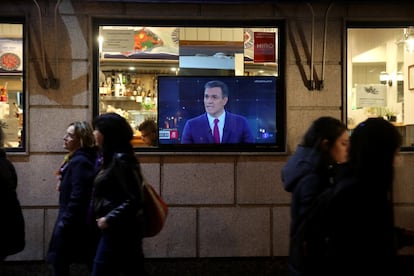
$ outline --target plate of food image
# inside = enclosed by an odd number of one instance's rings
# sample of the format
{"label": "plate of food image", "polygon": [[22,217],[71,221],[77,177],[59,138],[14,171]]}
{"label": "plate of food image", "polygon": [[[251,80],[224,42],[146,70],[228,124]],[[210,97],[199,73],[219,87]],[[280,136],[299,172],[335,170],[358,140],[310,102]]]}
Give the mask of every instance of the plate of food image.
{"label": "plate of food image", "polygon": [[0,57],[0,67],[5,70],[8,71],[12,71],[18,69],[21,63],[20,57],[17,55],[13,53],[2,53]]}

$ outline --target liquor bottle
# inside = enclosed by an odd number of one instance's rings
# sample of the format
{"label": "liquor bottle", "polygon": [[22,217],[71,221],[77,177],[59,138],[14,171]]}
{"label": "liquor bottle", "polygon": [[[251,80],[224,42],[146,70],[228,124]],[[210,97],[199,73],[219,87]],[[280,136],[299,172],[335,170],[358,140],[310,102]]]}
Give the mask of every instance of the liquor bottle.
{"label": "liquor bottle", "polygon": [[7,87],[5,86],[0,86],[0,101],[3,102],[8,102],[8,94]]}
{"label": "liquor bottle", "polygon": [[111,79],[111,96],[115,96],[115,89],[116,77],[115,72],[116,71],[112,70]]}

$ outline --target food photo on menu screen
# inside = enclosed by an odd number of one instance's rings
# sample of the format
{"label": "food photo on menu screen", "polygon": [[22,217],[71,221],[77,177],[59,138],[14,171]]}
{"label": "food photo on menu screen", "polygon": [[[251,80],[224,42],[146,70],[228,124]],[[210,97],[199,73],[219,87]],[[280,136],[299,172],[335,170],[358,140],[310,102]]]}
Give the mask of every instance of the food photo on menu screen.
{"label": "food photo on menu screen", "polygon": [[[188,144],[207,145],[211,144],[244,145],[274,145],[277,141],[277,133],[276,116],[277,112],[276,95],[276,77],[266,76],[249,77],[244,76],[158,76],[158,112],[159,142],[160,146],[174,144]],[[218,133],[216,138],[215,124],[217,124]]]}
{"label": "food photo on menu screen", "polygon": [[22,39],[12,39],[0,38],[0,73],[21,73],[23,69],[22,56]]}

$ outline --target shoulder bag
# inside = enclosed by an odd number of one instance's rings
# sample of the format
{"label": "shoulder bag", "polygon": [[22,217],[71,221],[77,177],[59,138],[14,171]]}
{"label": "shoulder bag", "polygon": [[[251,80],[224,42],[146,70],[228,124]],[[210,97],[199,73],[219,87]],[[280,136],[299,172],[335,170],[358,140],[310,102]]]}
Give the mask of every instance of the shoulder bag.
{"label": "shoulder bag", "polygon": [[[168,212],[168,207],[166,203],[156,191],[153,187],[142,175],[139,169],[136,170],[132,170],[133,174],[134,181],[140,182],[142,178],[142,188],[143,206],[142,210],[139,210],[136,216],[141,222],[143,217],[143,237],[152,237],[158,234],[162,229],[165,223]],[[117,169],[115,169],[115,174],[118,179],[122,184],[127,182],[124,175]],[[114,157],[114,166],[117,162],[117,158],[121,155],[117,153]],[[124,188],[126,192],[128,192],[126,188]]]}
{"label": "shoulder bag", "polygon": [[168,211],[168,207],[166,203],[156,191],[151,184],[150,185],[145,179],[143,185],[144,207],[144,237],[152,237],[158,234],[162,229],[165,223],[167,217]]}

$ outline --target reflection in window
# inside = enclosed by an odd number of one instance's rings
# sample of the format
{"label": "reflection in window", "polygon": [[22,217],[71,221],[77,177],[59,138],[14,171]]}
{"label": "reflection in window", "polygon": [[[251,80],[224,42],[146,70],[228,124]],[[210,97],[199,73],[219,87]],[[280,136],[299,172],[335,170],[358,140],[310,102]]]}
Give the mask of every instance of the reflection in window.
{"label": "reflection in window", "polygon": [[0,122],[5,134],[5,148],[9,151],[22,151],[24,147],[24,105],[23,64],[24,60],[23,55],[23,23],[0,23]]}
{"label": "reflection in window", "polygon": [[411,27],[405,26],[391,28],[353,28],[349,27],[347,31],[348,38],[347,43],[348,63],[347,70],[347,115],[348,127],[351,129],[359,123],[369,117],[382,117],[393,123],[399,130],[403,138],[403,147],[414,147],[414,70],[414,54],[411,42],[414,33]]}

